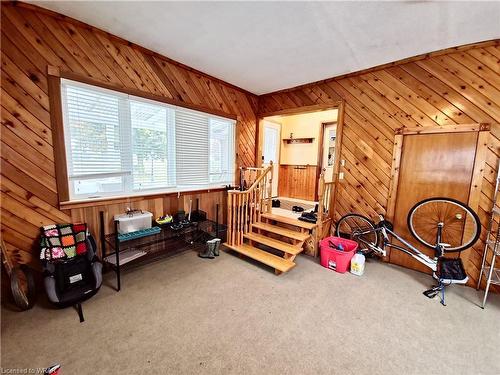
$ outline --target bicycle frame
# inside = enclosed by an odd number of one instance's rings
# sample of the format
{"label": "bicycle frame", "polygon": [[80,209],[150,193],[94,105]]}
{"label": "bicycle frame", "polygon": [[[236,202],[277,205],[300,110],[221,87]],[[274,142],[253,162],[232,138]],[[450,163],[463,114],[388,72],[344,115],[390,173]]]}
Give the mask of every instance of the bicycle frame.
{"label": "bicycle frame", "polygon": [[[362,238],[358,237],[357,240],[364,243],[368,248],[383,256],[387,254],[385,248],[388,247],[396,249],[405,253],[429,268],[433,271],[437,271],[437,259],[444,254],[444,249],[446,244],[441,243],[441,235],[443,224],[439,222],[437,230],[436,246],[435,250],[436,256],[434,259],[423,253],[393,231],[385,226],[384,222],[385,222],[384,218],[380,216],[381,221],[378,227],[373,230],[371,229],[363,232],[359,232],[358,236],[366,234],[380,232],[383,238],[382,247],[375,246]],[[407,248],[398,245],[392,244],[388,236],[390,235],[395,238],[406,246]]]}

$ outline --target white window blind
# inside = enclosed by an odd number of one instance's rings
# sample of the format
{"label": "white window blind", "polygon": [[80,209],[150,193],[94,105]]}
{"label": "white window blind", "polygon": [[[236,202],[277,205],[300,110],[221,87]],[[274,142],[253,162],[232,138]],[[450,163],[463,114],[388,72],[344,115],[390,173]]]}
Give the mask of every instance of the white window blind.
{"label": "white window blind", "polygon": [[133,186],[134,190],[156,189],[175,186],[175,170],[174,121],[174,110],[163,106],[134,100],[130,100],[130,115],[132,131],[132,156]]}
{"label": "white window blind", "polygon": [[234,179],[235,157],[235,145],[233,140],[235,139],[235,130],[233,125],[230,121],[213,118],[211,118],[209,125],[209,140],[210,144],[209,155],[210,160],[209,177],[210,183],[223,183]]}
{"label": "white window blind", "polygon": [[130,175],[131,171],[123,163],[123,155],[126,144],[122,139],[122,131],[120,118],[126,106],[124,102],[125,96],[98,91],[78,86],[66,86],[62,93],[62,97],[65,107],[65,139],[70,189],[76,195],[104,194],[124,191],[125,176]]}
{"label": "white window blind", "polygon": [[181,187],[198,187],[208,184],[209,154],[208,125],[209,119],[206,115],[185,109],[178,109],[176,112],[176,138],[177,174],[177,184]]}
{"label": "white window blind", "polygon": [[132,96],[118,92],[64,79],[61,85],[70,199],[90,199],[100,197],[179,191],[193,189],[220,187],[234,182],[235,156],[235,121],[205,113]]}

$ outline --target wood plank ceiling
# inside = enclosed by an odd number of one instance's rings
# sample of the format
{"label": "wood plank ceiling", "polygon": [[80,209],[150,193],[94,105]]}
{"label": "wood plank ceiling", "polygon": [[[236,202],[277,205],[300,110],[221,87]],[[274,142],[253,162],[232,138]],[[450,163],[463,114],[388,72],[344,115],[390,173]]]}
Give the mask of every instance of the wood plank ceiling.
{"label": "wood plank ceiling", "polygon": [[378,213],[385,213],[388,201],[395,130],[402,127],[420,127],[455,124],[488,123],[492,124],[486,159],[478,214],[483,225],[483,235],[472,251],[466,266],[473,283],[477,282],[484,245],[488,213],[491,209],[495,178],[500,149],[500,54],[499,40],[424,56],[347,76],[327,80],[260,96],[259,101],[259,113],[263,114],[303,107],[335,103],[343,99],[345,103],[344,128],[341,151],[341,159],[346,159],[345,180],[340,184],[336,206],[335,219],[348,212],[358,212],[375,218]]}
{"label": "wood plank ceiling", "polygon": [[[93,224],[93,230],[97,231],[98,212],[102,207],[90,206],[69,210],[60,210],[55,177],[57,172],[54,160],[47,78],[47,66],[59,67],[62,72],[73,73],[122,88],[140,90],[145,93],[161,96],[184,103],[237,116],[239,137],[238,150],[238,165],[251,166],[255,164],[256,113],[257,97],[245,91],[89,26],[57,14],[24,4],[3,3],[1,8],[2,96],[1,174],[2,220],[1,231],[9,251],[20,262],[37,266],[36,258],[38,251],[36,240],[39,234],[39,227],[50,223],[83,220]],[[108,211],[108,219],[132,203],[135,207],[149,209],[156,215],[173,211],[182,206],[177,199],[155,197],[138,201],[125,200],[112,202],[104,207]],[[216,194],[200,203],[203,207],[208,203],[223,203],[221,193]]]}

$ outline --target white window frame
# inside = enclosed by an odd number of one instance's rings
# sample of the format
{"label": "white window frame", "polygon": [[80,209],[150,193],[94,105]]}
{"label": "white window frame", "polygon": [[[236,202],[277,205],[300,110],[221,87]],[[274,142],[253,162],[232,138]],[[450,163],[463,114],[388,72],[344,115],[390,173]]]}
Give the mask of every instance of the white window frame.
{"label": "white window frame", "polygon": [[[222,188],[235,183],[236,159],[236,119],[215,115],[210,113],[191,109],[121,92],[69,79],[61,78],[60,85],[63,127],[64,133],[64,146],[66,154],[67,182],[69,197],[69,202],[85,202],[139,196],[157,195],[191,191],[210,190]],[[228,176],[233,180],[214,183],[210,183],[210,155],[207,155],[208,161],[208,177],[207,184],[179,187],[176,180],[173,186],[163,188],[141,189],[134,189],[133,177],[132,146],[132,125],[130,111],[130,100],[162,106],[169,110],[192,111],[208,117],[208,142],[210,151],[210,125],[213,120],[228,122],[233,126],[231,143],[230,147],[229,164],[232,168]],[[129,159],[127,164],[130,166],[130,170],[124,170],[120,172],[77,175],[70,176],[72,165],[71,136],[69,130],[69,116],[65,89],[66,85],[76,86],[117,96],[122,101],[126,101],[126,110],[119,109],[120,139],[120,148],[122,148],[124,140],[122,131],[125,127],[130,133],[130,153],[124,154],[121,160],[123,166],[125,157]],[[122,176],[124,191],[116,192],[106,192],[94,194],[76,194],[72,182],[77,179],[81,180],[111,177]],[[167,134],[175,136],[176,123],[174,114],[173,134],[167,128]],[[176,175],[176,159],[169,161],[169,165],[173,165],[175,177]],[[174,138],[173,142],[174,150],[172,154],[176,155]]]}

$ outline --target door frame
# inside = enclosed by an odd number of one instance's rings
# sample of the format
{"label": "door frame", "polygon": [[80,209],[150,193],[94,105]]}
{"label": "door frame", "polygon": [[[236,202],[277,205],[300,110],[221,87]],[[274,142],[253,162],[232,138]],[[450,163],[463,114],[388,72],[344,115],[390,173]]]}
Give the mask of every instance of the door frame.
{"label": "door frame", "polygon": [[[342,141],[342,137],[344,117],[345,101],[341,100],[327,104],[318,104],[293,108],[258,114],[256,119],[257,125],[256,135],[257,139],[256,155],[257,167],[262,167],[263,127],[262,123],[265,118],[279,115],[283,116],[303,114],[336,109],[338,110],[337,122],[337,132],[335,148],[335,158],[333,174],[334,188],[333,194],[331,194],[330,211],[331,212],[330,217],[333,217],[335,210],[335,204],[337,199],[337,195],[339,182],[339,177],[341,165],[340,160]],[[321,166],[318,166],[319,173],[317,176],[315,184],[315,200],[317,200],[319,174],[321,174]]]}
{"label": "door frame", "polygon": [[[337,121],[330,121],[326,122],[322,122],[321,125],[320,135],[318,145],[318,166],[317,171],[316,178],[319,179],[321,172],[323,168],[324,146],[324,136],[325,128],[328,126],[333,125],[337,125]],[[337,135],[336,137],[335,147],[334,164],[334,170],[335,168],[335,160],[337,144]]]}
{"label": "door frame", "polygon": [[[281,144],[282,128],[282,124],[268,119],[264,120],[279,127],[279,136],[277,148],[278,158],[278,160],[273,160],[273,168],[276,168],[277,173],[273,173],[273,179],[272,183],[276,183],[279,184],[279,170],[281,155]],[[262,141],[264,141],[264,129],[265,125],[263,123],[262,130]],[[262,167],[263,161],[263,152],[262,154],[259,167]],[[277,185],[277,196],[279,196],[279,185]]]}
{"label": "door frame", "polygon": [[[391,170],[391,179],[389,188],[389,192],[385,218],[393,223],[397,201],[397,195],[399,184],[399,175],[405,135],[429,134],[475,132],[478,132],[471,180],[468,197],[467,205],[472,208],[474,212],[478,212],[484,169],[485,158],[488,147],[488,139],[490,135],[491,124],[479,123],[471,124],[444,125],[440,126],[399,128],[395,132],[393,151],[393,156]],[[464,262],[469,258],[470,248],[461,253]],[[383,260],[389,261],[389,253]]]}

